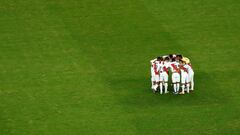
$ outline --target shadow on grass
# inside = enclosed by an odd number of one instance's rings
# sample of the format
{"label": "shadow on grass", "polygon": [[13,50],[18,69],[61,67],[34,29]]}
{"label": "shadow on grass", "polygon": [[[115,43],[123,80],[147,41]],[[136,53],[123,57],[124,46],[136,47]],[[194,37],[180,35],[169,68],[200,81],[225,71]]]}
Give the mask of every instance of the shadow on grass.
{"label": "shadow on grass", "polygon": [[[219,88],[219,81],[218,83],[216,79],[216,74],[208,73],[200,71],[196,73],[195,78],[195,91],[192,93],[184,95],[175,95],[171,93],[162,95],[158,94],[160,93],[154,94],[153,94],[150,88],[150,79],[148,78],[123,78],[115,79],[117,78],[110,80],[111,79],[106,80],[111,89],[114,90],[114,96],[115,94],[117,100],[123,105],[135,107],[139,107],[158,106],[158,105],[165,106],[195,106],[220,104],[224,101],[225,103],[227,99],[224,95],[224,90]],[[171,85],[169,85],[169,89],[171,92],[173,91]]]}

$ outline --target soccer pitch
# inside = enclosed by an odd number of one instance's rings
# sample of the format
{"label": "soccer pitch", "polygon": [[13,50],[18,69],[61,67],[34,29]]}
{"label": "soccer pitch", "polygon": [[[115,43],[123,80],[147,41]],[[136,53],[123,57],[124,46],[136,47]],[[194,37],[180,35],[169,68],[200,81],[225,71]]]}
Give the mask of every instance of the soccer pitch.
{"label": "soccer pitch", "polygon": [[[240,2],[236,0],[136,0],[27,0],[19,1],[0,0],[0,135],[144,135],[240,135],[240,90],[239,86],[240,74]],[[187,95],[179,95],[167,94],[163,95],[153,94],[150,88],[150,67],[149,60],[159,55],[169,54],[171,53],[180,53],[191,58],[192,63],[195,73],[195,92]]]}

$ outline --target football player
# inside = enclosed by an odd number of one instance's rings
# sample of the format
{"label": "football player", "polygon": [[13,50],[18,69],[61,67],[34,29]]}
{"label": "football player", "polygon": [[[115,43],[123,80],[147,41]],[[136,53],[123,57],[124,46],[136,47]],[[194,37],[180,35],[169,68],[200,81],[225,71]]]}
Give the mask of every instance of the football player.
{"label": "football player", "polygon": [[159,87],[159,83],[160,79],[159,72],[160,61],[161,57],[158,57],[156,61],[153,62],[152,67],[152,71],[153,69],[152,75],[153,87],[152,87],[154,94],[156,92],[158,87]]}
{"label": "football player", "polygon": [[160,77],[160,94],[162,94],[163,92],[163,85],[164,87],[164,93],[169,93],[168,92],[167,90],[168,86],[168,70],[169,64],[168,66],[169,58],[167,57],[166,56],[164,60],[163,57],[160,61],[159,69]]}
{"label": "football player", "polygon": [[178,94],[180,85],[180,74],[179,63],[175,61],[177,60],[174,58],[173,57],[171,64],[170,62],[170,67],[172,74],[172,81],[174,89],[174,94]]}
{"label": "football player", "polygon": [[188,74],[191,88],[189,89],[193,91],[194,89],[194,74],[191,63],[190,59],[186,57],[182,56],[178,57],[182,59],[181,60],[185,63],[190,66],[189,73]]}
{"label": "football player", "polygon": [[185,85],[186,87],[187,93],[189,93],[189,78],[188,74],[191,67],[183,61],[181,60],[180,59],[180,63],[181,77],[181,81],[182,91],[178,94],[185,94]]}
{"label": "football player", "polygon": [[194,89],[194,72],[191,64],[190,63],[188,64],[190,68],[189,69],[189,73],[188,74],[190,86],[191,86],[190,89],[192,92]]}
{"label": "football player", "polygon": [[151,89],[154,89],[154,86],[156,82],[155,83],[154,77],[155,73],[154,72],[154,67],[153,69],[154,65],[154,62],[158,59],[156,58],[152,60],[150,60],[151,70],[151,85],[152,83]]}

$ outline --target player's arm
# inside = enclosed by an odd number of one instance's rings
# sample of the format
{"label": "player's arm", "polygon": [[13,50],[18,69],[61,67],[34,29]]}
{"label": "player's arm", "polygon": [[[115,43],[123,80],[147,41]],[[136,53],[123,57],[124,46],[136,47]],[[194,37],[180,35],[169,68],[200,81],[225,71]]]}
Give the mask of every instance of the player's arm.
{"label": "player's arm", "polygon": [[188,70],[182,65],[180,65],[180,69],[181,69],[188,73]]}
{"label": "player's arm", "polygon": [[152,60],[150,60],[150,64],[154,64],[152,63],[157,60],[156,58]]}

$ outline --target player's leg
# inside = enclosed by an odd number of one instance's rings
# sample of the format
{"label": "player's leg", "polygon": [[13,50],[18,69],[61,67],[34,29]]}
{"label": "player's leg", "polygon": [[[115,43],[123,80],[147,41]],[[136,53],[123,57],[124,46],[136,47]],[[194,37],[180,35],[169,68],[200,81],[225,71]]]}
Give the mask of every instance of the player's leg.
{"label": "player's leg", "polygon": [[194,88],[194,73],[192,73],[191,76],[191,80],[189,80],[191,84],[191,89],[193,92]]}
{"label": "player's leg", "polygon": [[151,67],[151,72],[150,70],[151,74],[151,89],[153,90],[156,83],[155,79],[155,75],[152,65]]}
{"label": "player's leg", "polygon": [[159,75],[155,75],[155,80],[156,82],[154,88],[154,92],[156,92],[158,87],[159,87],[159,82],[160,80]]}
{"label": "player's leg", "polygon": [[185,94],[185,77],[184,73],[182,74],[181,75],[181,85],[182,89],[180,93],[178,94]]}
{"label": "player's leg", "polygon": [[164,93],[163,92],[163,76],[164,75],[160,74],[160,86],[159,84],[160,90],[160,94]]}
{"label": "player's leg", "polygon": [[176,94],[178,94],[180,89],[180,82],[176,82]]}
{"label": "player's leg", "polygon": [[151,76],[151,89],[153,89],[155,84],[154,78],[155,77]]}
{"label": "player's leg", "polygon": [[182,89],[180,93],[178,94],[185,94],[185,83],[181,83],[181,87]]}
{"label": "player's leg", "polygon": [[186,86],[187,93],[189,93],[189,87],[190,87],[188,74],[186,74],[185,80],[186,84],[185,82]]}
{"label": "player's leg", "polygon": [[160,82],[160,86],[159,84],[160,90],[160,94],[164,93],[163,92],[163,82]]}
{"label": "player's leg", "polygon": [[177,83],[175,82],[174,84],[173,82],[174,94],[178,93],[177,92]]}
{"label": "player's leg", "polygon": [[176,85],[177,92],[178,94],[180,87],[180,74],[176,73],[176,77],[177,87]]}
{"label": "player's leg", "polygon": [[164,80],[164,87],[165,93],[168,93],[168,75],[169,74],[165,73]]}
{"label": "player's leg", "polygon": [[188,94],[189,92],[189,77],[187,73],[183,73],[181,78],[182,90],[182,94],[186,93],[185,92],[186,90]]}
{"label": "player's leg", "polygon": [[156,76],[154,74],[152,77],[153,81],[153,85],[152,89],[155,94],[155,88],[157,84],[156,80]]}
{"label": "player's leg", "polygon": [[188,94],[190,91],[189,87],[190,89],[190,83],[187,83],[186,85],[187,91]]}
{"label": "player's leg", "polygon": [[185,90],[184,92],[185,88],[185,84],[183,83],[181,83],[182,91],[178,94],[185,94]]}
{"label": "player's leg", "polygon": [[173,73],[172,76],[172,81],[174,90],[174,94],[178,93],[177,92],[177,86],[176,73]]}

